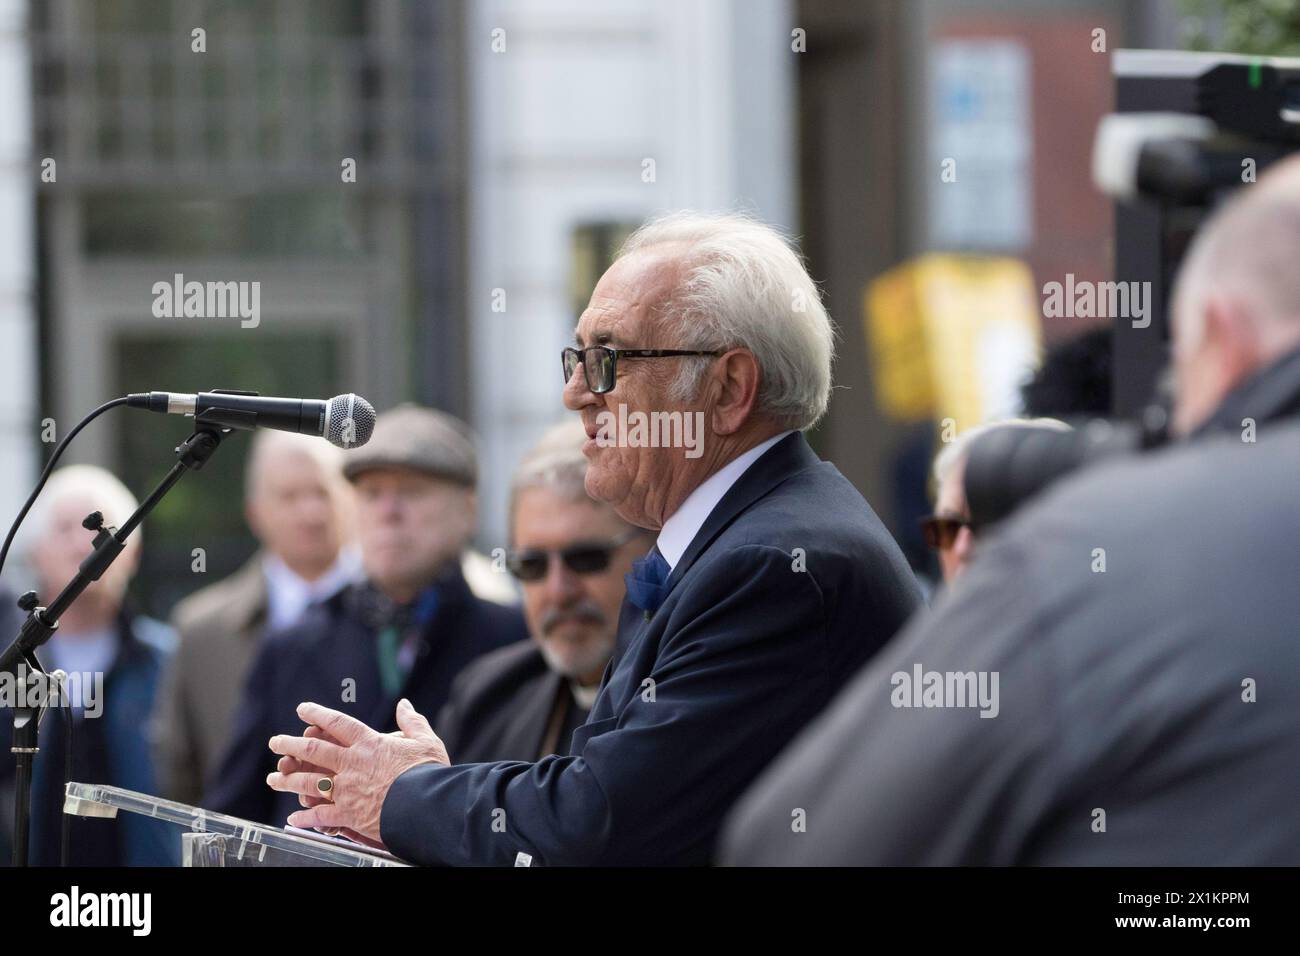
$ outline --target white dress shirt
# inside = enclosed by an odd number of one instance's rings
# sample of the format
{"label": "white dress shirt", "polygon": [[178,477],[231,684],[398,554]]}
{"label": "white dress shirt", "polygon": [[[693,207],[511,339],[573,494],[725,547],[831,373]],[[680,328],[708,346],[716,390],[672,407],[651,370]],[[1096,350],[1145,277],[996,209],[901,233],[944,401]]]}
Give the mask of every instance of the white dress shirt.
{"label": "white dress shirt", "polygon": [[46,658],[47,671],[61,669],[70,674],[106,674],[116,658],[120,643],[116,621],[110,626],[92,631],[74,634],[69,632],[56,631],[53,638],[42,648],[42,656]]}
{"label": "white dress shirt", "polygon": [[362,573],[359,552],[351,545],[341,550],[333,565],[318,579],[309,583],[294,572],[279,558],[268,552],[263,559],[263,570],[266,582],[268,604],[266,628],[268,632],[295,624],[310,604],[330,598],[347,585],[360,580]]}
{"label": "white dress shirt", "polygon": [[774,436],[746,451],[718,470],[697,487],[687,498],[678,510],[664,522],[657,540],[657,548],[670,566],[670,571],[674,569],[716,506],[730,489],[759,457],[770,448],[794,431],[790,430]]}
{"label": "white dress shirt", "polygon": [[[69,678],[64,686],[72,705],[74,717],[81,720],[87,706],[96,707],[95,701],[90,695],[102,695],[102,682],[96,687],[94,675],[98,674],[103,681],[117,657],[121,642],[116,622],[106,628],[76,634],[58,631],[41,649],[48,673],[60,669],[68,674]],[[102,714],[102,696],[100,705]]]}

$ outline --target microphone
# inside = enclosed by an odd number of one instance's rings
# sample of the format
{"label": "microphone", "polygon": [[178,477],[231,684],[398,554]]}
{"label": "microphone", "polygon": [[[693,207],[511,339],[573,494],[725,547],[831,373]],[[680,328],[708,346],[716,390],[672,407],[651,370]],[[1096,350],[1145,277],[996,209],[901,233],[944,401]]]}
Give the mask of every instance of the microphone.
{"label": "microphone", "polygon": [[167,414],[193,415],[197,422],[247,430],[264,427],[323,437],[338,447],[350,449],[366,444],[371,436],[376,418],[374,408],[363,398],[351,393],[336,396],[328,400],[317,400],[260,396],[254,391],[215,390],[195,394],[154,391],[127,395],[127,406]]}

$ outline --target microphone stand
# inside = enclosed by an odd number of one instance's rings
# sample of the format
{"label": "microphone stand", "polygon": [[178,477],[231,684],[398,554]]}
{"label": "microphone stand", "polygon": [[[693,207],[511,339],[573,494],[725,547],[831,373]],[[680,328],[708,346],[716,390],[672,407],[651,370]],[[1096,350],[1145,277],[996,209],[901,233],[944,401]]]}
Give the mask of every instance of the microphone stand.
{"label": "microphone stand", "polygon": [[35,649],[48,641],[57,629],[59,618],[93,581],[98,580],[121,552],[129,535],[188,470],[200,470],[217,448],[231,426],[209,420],[202,412],[196,419],[196,431],[174,450],[179,459],[166,476],[120,528],[104,527],[102,513],[92,512],[83,522],[83,526],[95,532],[92,553],[83,560],[76,575],[47,607],[40,607],[36,592],[28,591],[18,601],[19,608],[28,613],[17,638],[0,656],[0,674],[14,674],[25,689],[44,685],[33,697],[22,695],[23,705],[14,707],[14,732],[12,749],[17,761],[13,859],[14,867],[27,867],[33,761],[38,749],[38,731],[48,700],[49,679],[34,654]]}

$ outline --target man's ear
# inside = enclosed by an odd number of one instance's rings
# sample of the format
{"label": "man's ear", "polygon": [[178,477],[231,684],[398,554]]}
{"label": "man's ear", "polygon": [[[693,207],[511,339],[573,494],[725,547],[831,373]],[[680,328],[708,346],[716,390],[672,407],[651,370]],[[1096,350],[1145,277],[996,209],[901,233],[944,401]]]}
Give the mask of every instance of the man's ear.
{"label": "man's ear", "polygon": [[357,529],[356,502],[355,493],[350,484],[340,478],[330,485],[331,502],[338,528],[340,542],[347,543],[355,541]]}
{"label": "man's ear", "polygon": [[262,540],[261,528],[257,509],[253,503],[246,498],[243,504],[243,513],[246,524],[260,544]]}
{"label": "man's ear", "polygon": [[1217,375],[1221,391],[1225,395],[1256,371],[1261,363],[1261,345],[1256,326],[1239,300],[1231,296],[1209,295],[1205,307],[1205,344],[1210,354],[1216,357]]}
{"label": "man's ear", "polygon": [[477,532],[478,508],[478,502],[476,490],[468,489],[465,493],[463,513],[466,527],[464,546],[468,546]]}
{"label": "man's ear", "polygon": [[711,412],[712,419],[711,424],[715,434],[728,435],[740,430],[748,420],[755,409],[761,377],[761,371],[754,355],[747,349],[737,348],[727,351],[716,359],[710,374],[711,388],[717,396]]}
{"label": "man's ear", "polygon": [[142,546],[138,544],[136,546],[126,549],[119,556],[117,560],[124,563],[127,571],[127,576],[128,586],[130,581],[139,569],[142,556]]}

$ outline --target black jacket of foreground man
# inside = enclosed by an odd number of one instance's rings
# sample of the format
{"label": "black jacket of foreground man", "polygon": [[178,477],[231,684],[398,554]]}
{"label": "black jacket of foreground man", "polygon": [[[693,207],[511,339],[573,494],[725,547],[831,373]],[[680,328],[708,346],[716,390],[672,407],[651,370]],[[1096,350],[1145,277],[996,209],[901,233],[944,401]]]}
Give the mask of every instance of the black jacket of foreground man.
{"label": "black jacket of foreground man", "polygon": [[[723,861],[751,865],[1300,865],[1300,538],[1300,419],[1257,422],[1257,443],[1242,442],[1240,414],[1234,432],[1084,471],[1051,489],[987,541],[950,594],[895,641],[757,782],[727,823]],[[898,672],[910,677],[918,663],[926,673],[999,673],[997,716],[983,719],[975,708],[904,708]],[[791,832],[790,807],[806,810],[806,832]]]}
{"label": "black jacket of foreground man", "polygon": [[306,727],[295,711],[302,701],[313,701],[348,714],[383,732],[394,731],[396,702],[406,696],[420,713],[435,713],[445,703],[455,676],[479,655],[528,636],[520,610],[490,603],[474,596],[455,564],[436,582],[437,604],[430,620],[420,630],[415,659],[398,693],[384,694],[378,661],[375,626],[366,621],[361,599],[363,587],[353,586],[308,610],[297,624],[266,636],[250,669],[235,720],[235,733],[204,798],[204,808],[279,827],[300,806],[296,795],[272,790],[265,784],[278,759],[268,748],[269,737],[278,734],[301,735]]}
{"label": "black jacket of foreground man", "polygon": [[798,433],[779,441],[750,466],[716,506],[669,578],[670,593],[650,620],[625,600],[617,650],[587,723],[574,732],[570,754],[533,761],[414,767],[393,782],[380,817],[383,841],[397,855],[424,864],[687,864],[708,862],[723,815],[744,788],[805,723],[818,713],[865,660],[881,648],[920,603],[917,586],[896,544],[864,500],[831,464],[820,461]]}

